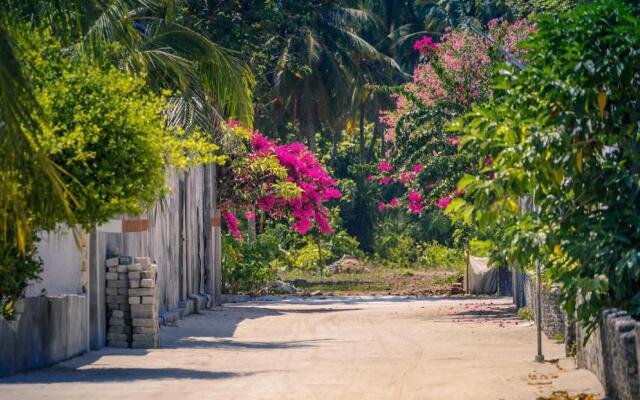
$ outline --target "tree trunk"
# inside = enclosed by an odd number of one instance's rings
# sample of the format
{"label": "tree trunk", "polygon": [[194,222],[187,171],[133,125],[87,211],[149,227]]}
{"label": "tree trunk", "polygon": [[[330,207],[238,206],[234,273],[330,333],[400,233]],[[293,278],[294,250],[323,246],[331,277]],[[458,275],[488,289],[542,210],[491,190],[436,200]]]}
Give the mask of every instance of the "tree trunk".
{"label": "tree trunk", "polygon": [[331,162],[332,166],[336,166],[337,157],[338,145],[338,136],[339,134],[337,128],[333,128],[331,131],[332,148],[331,155]]}
{"label": "tree trunk", "polygon": [[311,111],[308,111],[305,120],[301,121],[301,125],[305,128],[303,128],[308,144],[310,150],[314,153],[317,151],[317,146],[315,134],[315,130],[311,113]]}
{"label": "tree trunk", "polygon": [[362,165],[366,161],[366,154],[365,131],[365,104],[363,101],[360,105],[360,110],[359,133],[359,160]]}

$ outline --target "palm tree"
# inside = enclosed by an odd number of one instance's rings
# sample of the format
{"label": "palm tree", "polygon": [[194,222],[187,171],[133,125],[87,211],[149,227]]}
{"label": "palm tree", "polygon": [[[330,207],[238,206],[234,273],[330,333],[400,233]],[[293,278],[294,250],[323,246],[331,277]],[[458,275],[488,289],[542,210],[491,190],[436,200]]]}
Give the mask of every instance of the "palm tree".
{"label": "palm tree", "polygon": [[400,68],[393,59],[382,54],[372,45],[358,34],[361,27],[375,22],[367,10],[336,6],[318,6],[294,26],[292,32],[285,32],[286,42],[277,63],[274,81],[275,102],[276,114],[288,112],[292,119],[298,123],[298,127],[312,150],[316,149],[315,133],[322,120],[328,121],[335,115],[350,109],[354,86],[362,86],[365,72],[374,71],[385,74],[400,73]]}

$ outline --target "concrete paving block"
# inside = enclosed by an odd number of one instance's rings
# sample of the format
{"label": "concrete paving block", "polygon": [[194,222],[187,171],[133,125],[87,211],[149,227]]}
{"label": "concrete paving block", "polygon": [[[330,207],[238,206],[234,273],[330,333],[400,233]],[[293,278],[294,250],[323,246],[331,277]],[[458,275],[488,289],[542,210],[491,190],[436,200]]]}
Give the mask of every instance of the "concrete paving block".
{"label": "concrete paving block", "polygon": [[111,314],[112,317],[115,318],[124,318],[124,311],[120,310],[113,310]]}
{"label": "concrete paving block", "polygon": [[119,309],[119,305],[116,303],[107,303],[107,310],[110,311]]}
{"label": "concrete paving block", "polygon": [[127,273],[118,273],[118,279],[121,280],[127,280]]}
{"label": "concrete paving block", "polygon": [[133,334],[157,334],[159,329],[155,326],[134,326],[133,329]]}
{"label": "concrete paving block", "polygon": [[140,280],[138,279],[134,279],[136,280],[130,280],[129,282],[129,286],[131,289],[135,289],[140,287]]}
{"label": "concrete paving block", "polygon": [[127,273],[128,271],[128,265],[118,265],[117,268],[117,272],[120,273]]}
{"label": "concrete paving block", "polygon": [[132,321],[132,325],[135,327],[153,327],[157,325],[157,321],[154,319],[147,319],[133,318]]}
{"label": "concrete paving block", "polygon": [[107,281],[116,280],[118,279],[118,274],[116,273],[108,272],[105,274],[105,278]]}
{"label": "concrete paving block", "polygon": [[118,288],[118,295],[121,295],[128,296],[128,293],[129,289],[127,288]]}
{"label": "concrete paving block", "polygon": [[134,263],[139,264],[144,267],[145,266],[147,266],[151,264],[151,259],[148,257],[135,257],[134,259]]}
{"label": "concrete paving block", "polygon": [[140,296],[131,296],[129,297],[128,298],[128,302],[130,305],[141,304],[141,300]]}
{"label": "concrete paving block", "polygon": [[119,288],[109,288],[109,287],[105,289],[105,292],[107,296],[117,296],[118,294]]}
{"label": "concrete paving block", "polygon": [[156,275],[156,271],[142,271],[141,274],[141,278],[144,279],[155,279]]}
{"label": "concrete paving block", "polygon": [[137,272],[142,270],[142,266],[139,264],[131,264],[130,266],[129,264],[128,271],[131,272]]}
{"label": "concrete paving block", "polygon": [[127,288],[128,286],[128,281],[122,280],[114,280],[110,281],[107,281],[107,287],[114,288]]}
{"label": "concrete paving block", "polygon": [[132,327],[130,326],[110,326],[108,330],[108,333],[120,334],[124,334],[131,335],[132,333]]}
{"label": "concrete paving block", "polygon": [[117,266],[113,266],[115,267],[111,267],[107,268],[107,272],[112,273],[117,273]]}
{"label": "concrete paving block", "polygon": [[128,297],[119,295],[117,296],[106,296],[106,302],[116,304],[127,303],[127,298]]}
{"label": "concrete paving block", "polygon": [[124,304],[119,304],[119,305],[118,309],[121,310],[126,311],[130,311],[130,304],[126,303],[122,303]]}
{"label": "concrete paving block", "polygon": [[114,326],[125,326],[125,320],[122,318],[113,318],[113,317],[109,319],[109,325]]}
{"label": "concrete paving block", "polygon": [[152,304],[142,304],[138,305],[131,305],[131,311],[156,311],[156,307]]}
{"label": "concrete paving block", "polygon": [[155,317],[157,313],[153,310],[145,311],[138,311],[132,310],[131,312],[131,316],[132,318],[141,319],[150,319]]}
{"label": "concrete paving block", "polygon": [[132,336],[132,340],[135,341],[145,341],[154,342],[158,340],[158,335],[154,333],[150,333],[146,334],[133,334]]}
{"label": "concrete paving block", "polygon": [[126,334],[112,333],[108,333],[107,336],[107,340],[111,342],[112,341],[126,342],[127,341],[130,339],[128,335]]}
{"label": "concrete paving block", "polygon": [[128,265],[132,264],[133,259],[129,256],[120,256],[119,259],[119,264],[122,265]]}
{"label": "concrete paving block", "polygon": [[108,267],[115,267],[119,264],[118,259],[117,257],[113,258],[109,258],[105,260],[105,266]]}
{"label": "concrete paving block", "polygon": [[152,305],[155,304],[155,297],[151,296],[142,296],[141,304],[148,304]]}
{"label": "concrete paving block", "polygon": [[154,296],[156,291],[152,288],[138,288],[136,289],[130,289],[128,293],[132,296]]}
{"label": "concrete paving block", "polygon": [[128,278],[129,280],[133,280],[140,279],[141,277],[141,272],[139,271],[128,272]]}
{"label": "concrete paving block", "polygon": [[155,287],[155,281],[152,279],[142,279],[140,282],[140,286],[143,288],[151,288]]}
{"label": "concrete paving block", "polygon": [[142,271],[149,272],[157,272],[157,265],[153,264],[149,265],[143,266]]}

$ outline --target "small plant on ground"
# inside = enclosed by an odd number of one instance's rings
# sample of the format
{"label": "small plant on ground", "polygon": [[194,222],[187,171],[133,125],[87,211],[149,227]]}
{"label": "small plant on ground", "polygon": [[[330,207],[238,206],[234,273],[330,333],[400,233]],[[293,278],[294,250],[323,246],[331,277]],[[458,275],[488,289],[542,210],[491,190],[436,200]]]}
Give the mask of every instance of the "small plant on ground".
{"label": "small plant on ground", "polygon": [[524,320],[531,321],[533,321],[534,318],[532,310],[528,307],[523,307],[519,309],[517,313],[518,317]]}

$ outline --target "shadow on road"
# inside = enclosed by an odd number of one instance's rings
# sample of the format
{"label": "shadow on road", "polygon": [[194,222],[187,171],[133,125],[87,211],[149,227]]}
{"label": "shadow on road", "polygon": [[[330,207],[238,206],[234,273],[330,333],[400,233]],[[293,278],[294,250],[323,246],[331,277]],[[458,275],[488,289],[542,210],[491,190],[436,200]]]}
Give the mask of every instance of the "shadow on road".
{"label": "shadow on road", "polygon": [[141,380],[172,379],[200,379],[204,380],[223,379],[241,376],[248,376],[256,373],[251,373],[237,374],[239,373],[205,371],[175,368],[90,368],[84,369],[64,367],[53,367],[48,369],[25,374],[21,374],[0,380],[0,384],[22,384],[26,383],[33,384],[39,383],[43,384],[62,383],[89,383],[122,382]]}

